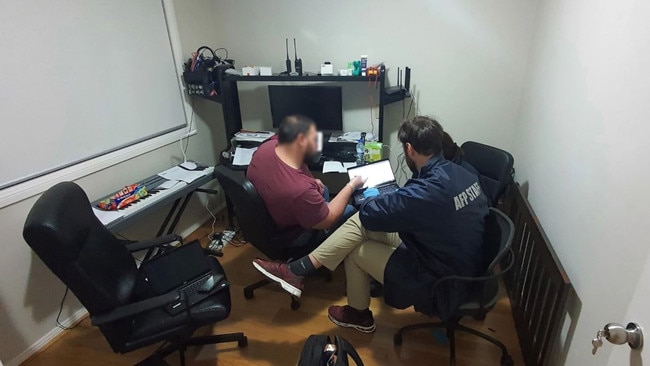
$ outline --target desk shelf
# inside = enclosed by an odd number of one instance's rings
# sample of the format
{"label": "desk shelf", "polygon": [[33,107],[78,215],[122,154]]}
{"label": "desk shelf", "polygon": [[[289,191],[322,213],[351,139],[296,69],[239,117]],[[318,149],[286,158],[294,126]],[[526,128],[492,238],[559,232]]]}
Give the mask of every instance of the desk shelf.
{"label": "desk shelf", "polygon": [[390,94],[386,93],[386,67],[381,65],[378,76],[342,76],[334,75],[330,76],[314,75],[309,75],[295,76],[274,74],[270,76],[246,76],[229,74],[225,73],[223,69],[218,69],[219,89],[219,95],[214,97],[198,95],[197,96],[214,102],[222,104],[222,109],[224,120],[224,124],[228,145],[224,151],[231,150],[231,138],[242,129],[242,124],[241,111],[239,99],[239,94],[237,86],[238,82],[265,82],[269,83],[278,82],[330,82],[334,83],[363,82],[369,83],[376,86],[379,93],[379,99],[378,103],[379,111],[377,124],[379,141],[383,141],[383,130],[384,108],[386,105],[401,101],[411,97],[409,90],[402,90],[398,93]]}
{"label": "desk shelf", "polygon": [[359,76],[343,76],[333,75],[329,76],[315,75],[309,75],[293,76],[276,74],[269,76],[248,76],[225,74],[225,80],[230,81],[242,82],[245,81],[270,82],[338,82],[366,82],[375,83],[375,77]]}
{"label": "desk shelf", "polygon": [[215,96],[209,96],[197,94],[193,94],[189,96],[196,97],[197,97],[205,99],[221,104],[223,103],[223,99],[222,96],[217,95]]}

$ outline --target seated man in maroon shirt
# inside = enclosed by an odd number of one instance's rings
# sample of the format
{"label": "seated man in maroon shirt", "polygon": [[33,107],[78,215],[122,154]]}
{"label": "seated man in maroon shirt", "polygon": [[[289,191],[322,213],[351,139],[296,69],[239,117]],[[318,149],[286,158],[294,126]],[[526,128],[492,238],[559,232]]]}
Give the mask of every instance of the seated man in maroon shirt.
{"label": "seated man in maroon shirt", "polygon": [[284,117],[280,125],[277,136],[262,144],[254,154],[247,171],[247,177],[258,191],[277,227],[286,233],[287,246],[317,246],[324,238],[323,231],[336,228],[357,211],[348,204],[353,192],[365,183],[361,177],[353,178],[329,203],[327,189],[320,180],[315,179],[305,163],[313,160],[317,152],[317,134],[315,122],[306,117],[297,115]]}

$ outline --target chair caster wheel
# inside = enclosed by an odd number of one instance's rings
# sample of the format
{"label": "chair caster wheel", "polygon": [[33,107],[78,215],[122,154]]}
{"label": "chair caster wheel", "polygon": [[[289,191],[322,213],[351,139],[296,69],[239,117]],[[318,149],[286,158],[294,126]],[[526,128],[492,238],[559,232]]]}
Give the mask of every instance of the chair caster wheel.
{"label": "chair caster wheel", "polygon": [[395,334],[393,340],[394,345],[400,346],[401,345],[402,345],[403,340],[401,335],[399,334]]}
{"label": "chair caster wheel", "polygon": [[473,316],[474,319],[478,321],[482,321],[485,320],[486,316],[486,314],[484,313],[482,314],[477,314]]}
{"label": "chair caster wheel", "polygon": [[506,354],[507,355],[503,355],[501,359],[501,365],[504,366],[513,366],[514,364],[514,362],[511,356]]}
{"label": "chair caster wheel", "polygon": [[254,292],[252,290],[248,289],[244,289],[244,297],[247,299],[252,299],[254,296]]}
{"label": "chair caster wheel", "polygon": [[243,337],[243,339],[239,340],[238,343],[238,347],[240,348],[244,348],[248,346],[248,341],[247,337]]}
{"label": "chair caster wheel", "polygon": [[299,309],[301,305],[299,300],[295,299],[292,299],[291,301],[291,305],[290,305],[292,310],[294,310],[294,311]]}

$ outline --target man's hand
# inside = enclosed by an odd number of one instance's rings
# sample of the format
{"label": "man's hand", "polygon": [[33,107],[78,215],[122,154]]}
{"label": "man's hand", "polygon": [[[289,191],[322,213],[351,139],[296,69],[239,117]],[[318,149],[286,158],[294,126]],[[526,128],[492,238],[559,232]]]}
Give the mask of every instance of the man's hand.
{"label": "man's hand", "polygon": [[352,187],[353,191],[358,189],[359,188],[360,188],[366,183],[367,179],[360,176],[355,176],[348,184]]}
{"label": "man's hand", "polygon": [[321,189],[323,189],[325,186],[323,182],[319,179],[315,179],[316,182]]}

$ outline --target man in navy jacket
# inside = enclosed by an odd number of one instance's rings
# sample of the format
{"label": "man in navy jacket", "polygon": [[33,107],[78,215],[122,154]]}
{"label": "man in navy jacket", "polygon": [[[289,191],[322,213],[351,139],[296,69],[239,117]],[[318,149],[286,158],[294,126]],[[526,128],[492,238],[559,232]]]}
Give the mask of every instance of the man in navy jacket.
{"label": "man in navy jacket", "polygon": [[297,296],[301,294],[303,277],[322,265],[333,271],[341,262],[345,262],[348,302],[347,306],[331,306],[328,311],[330,320],[340,326],[354,328],[364,333],[376,330],[370,307],[369,275],[385,285],[385,303],[400,309],[414,306],[416,310],[428,314],[437,314],[444,318],[462,301],[463,288],[448,288],[451,298],[432,293],[433,284],[441,277],[450,275],[473,276],[481,273],[484,219],[488,212],[487,198],[481,189],[477,176],[459,165],[446,161],[442,153],[442,128],[434,119],[418,116],[399,125],[398,137],[403,145],[406,161],[414,176],[403,187],[393,193],[385,194],[366,200],[358,212],[309,255],[288,264],[273,263],[257,259],[253,262],[254,266],[269,278],[280,283],[284,289]]}

